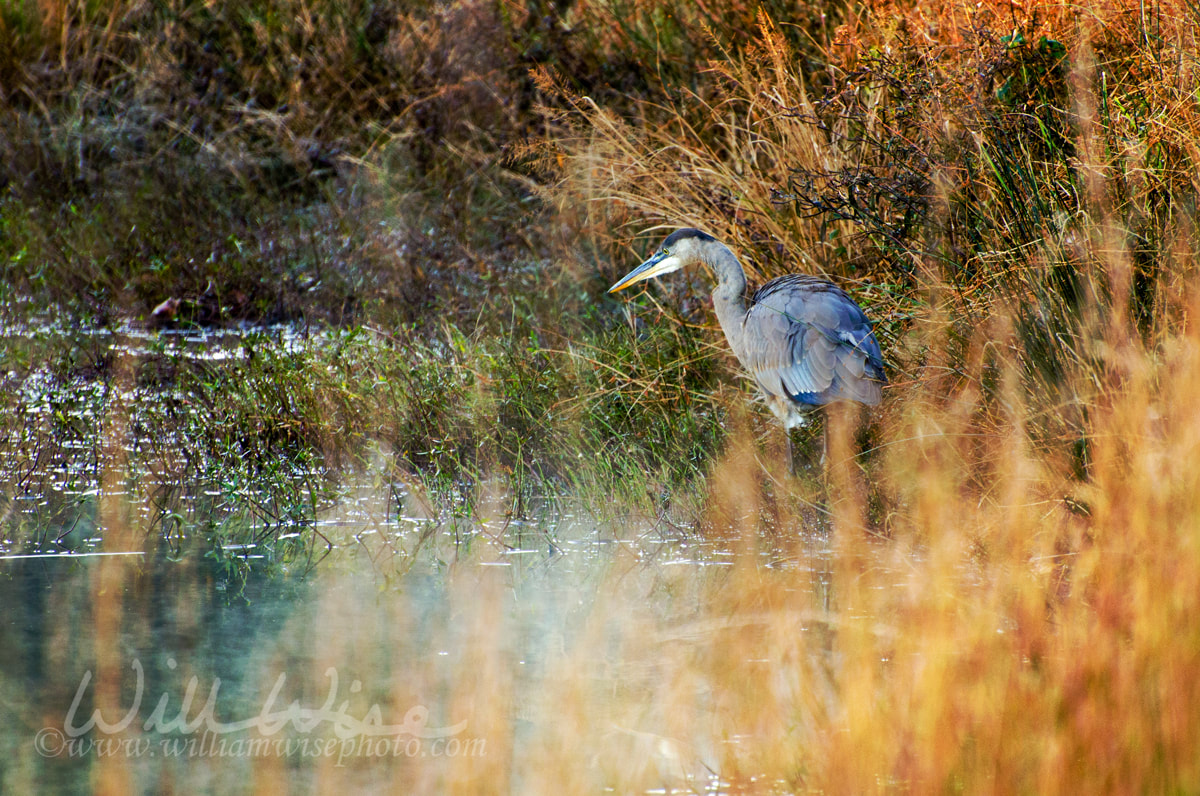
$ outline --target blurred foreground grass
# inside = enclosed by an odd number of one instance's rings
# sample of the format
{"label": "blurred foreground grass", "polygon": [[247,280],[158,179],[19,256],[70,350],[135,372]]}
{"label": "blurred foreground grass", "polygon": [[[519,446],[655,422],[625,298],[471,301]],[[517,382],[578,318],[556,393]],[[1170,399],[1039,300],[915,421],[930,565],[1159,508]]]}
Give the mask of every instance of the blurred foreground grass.
{"label": "blurred foreground grass", "polygon": [[[213,530],[219,540],[264,536],[311,551],[320,540],[290,533],[338,505],[345,474],[383,466],[445,512],[527,514],[532,497],[571,493],[602,517],[713,539],[735,563],[726,576],[683,584],[667,573],[627,588],[622,560],[598,589],[585,624],[545,674],[547,699],[518,739],[509,695],[517,675],[503,661],[504,626],[471,588],[456,596],[480,677],[461,687],[503,749],[520,749],[519,778],[503,766],[461,769],[444,781],[468,791],[499,782],[527,791],[637,790],[691,783],[705,767],[736,791],[1192,792],[1200,789],[1200,508],[1196,501],[1200,348],[1195,324],[1200,114],[1195,10],[1187,4],[851,4],[827,10],[737,4],[545,3],[74,3],[9,3],[0,14],[0,253],[4,378],[0,450],[6,518],[16,497],[46,490],[50,472],[103,482],[114,449],[142,475],[141,490],[215,481],[239,522],[198,530],[172,501],[138,538]],[[798,269],[834,276],[876,317],[894,387],[862,433],[835,412],[829,477],[781,478],[780,438],[749,397],[702,300],[704,275],[681,276],[626,304],[601,295],[662,230],[684,224],[703,227],[739,248],[757,280]],[[120,330],[231,325],[283,321],[298,345],[250,333],[225,360],[183,358],[164,340],[130,354]],[[692,620],[655,608],[671,589],[695,589]],[[37,529],[8,524],[7,543],[43,545]],[[762,548],[787,550],[779,567],[762,565]]]}

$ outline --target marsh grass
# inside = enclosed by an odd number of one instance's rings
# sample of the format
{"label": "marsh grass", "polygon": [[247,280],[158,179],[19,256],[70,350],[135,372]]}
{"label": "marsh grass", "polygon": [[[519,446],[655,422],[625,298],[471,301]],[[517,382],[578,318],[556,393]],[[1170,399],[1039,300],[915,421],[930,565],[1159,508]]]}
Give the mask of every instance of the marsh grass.
{"label": "marsh grass", "polygon": [[[715,382],[705,342],[685,328],[613,323],[598,349],[584,348],[557,330],[553,336],[515,315],[500,334],[482,329],[469,337],[450,324],[431,336],[411,326],[391,330],[323,331],[306,338],[290,327],[231,335],[223,348],[198,349],[184,337],[161,337],[147,345],[128,332],[9,337],[10,389],[5,395],[4,486],[7,507],[19,496],[58,493],[86,502],[113,463],[105,459],[98,442],[116,414],[123,418],[129,488],[157,506],[151,527],[174,543],[195,532],[229,545],[280,543],[283,558],[327,544],[314,525],[318,515],[385,450],[388,477],[417,493],[434,519],[472,517],[481,486],[498,479],[510,496],[509,515],[526,518],[545,497],[570,493],[600,507],[622,495],[622,505],[653,515],[705,477],[709,451],[723,438],[721,409],[708,395]],[[46,535],[23,525],[6,536],[12,544],[42,546]]]}

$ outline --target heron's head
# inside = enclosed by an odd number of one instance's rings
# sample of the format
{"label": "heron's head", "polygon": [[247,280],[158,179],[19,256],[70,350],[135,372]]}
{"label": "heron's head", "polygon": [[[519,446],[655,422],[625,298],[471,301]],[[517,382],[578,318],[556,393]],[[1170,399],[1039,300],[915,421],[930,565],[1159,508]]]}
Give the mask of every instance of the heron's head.
{"label": "heron's head", "polygon": [[703,260],[703,252],[711,244],[716,243],[716,239],[701,231],[691,228],[679,229],[667,237],[652,256],[612,286],[607,292],[611,293],[618,292],[638,282],[678,270],[684,267]]}

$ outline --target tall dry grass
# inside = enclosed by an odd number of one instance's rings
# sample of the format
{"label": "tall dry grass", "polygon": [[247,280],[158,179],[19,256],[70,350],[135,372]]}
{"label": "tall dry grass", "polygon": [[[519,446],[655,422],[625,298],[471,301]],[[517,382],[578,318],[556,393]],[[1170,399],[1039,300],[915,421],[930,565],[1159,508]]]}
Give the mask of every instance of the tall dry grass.
{"label": "tall dry grass", "polygon": [[[773,199],[797,166],[833,170],[843,165],[838,152],[828,146],[822,133],[802,117],[814,112],[801,62],[771,19],[759,16],[756,33],[746,47],[735,50],[714,39],[711,46],[723,57],[708,64],[702,91],[681,89],[682,95],[673,107],[648,103],[630,113],[623,107],[603,108],[592,97],[573,94],[561,78],[548,69],[537,74],[540,88],[569,105],[568,126],[553,137],[551,151],[562,165],[553,197],[562,209],[583,207],[578,223],[585,234],[607,242],[606,249],[615,249],[613,242],[633,238],[632,228],[654,224],[700,226],[731,242],[753,245],[757,257],[745,263],[749,276],[760,278],[792,261],[817,269],[826,261],[816,226],[777,208]],[[714,38],[712,32],[692,32]]]}

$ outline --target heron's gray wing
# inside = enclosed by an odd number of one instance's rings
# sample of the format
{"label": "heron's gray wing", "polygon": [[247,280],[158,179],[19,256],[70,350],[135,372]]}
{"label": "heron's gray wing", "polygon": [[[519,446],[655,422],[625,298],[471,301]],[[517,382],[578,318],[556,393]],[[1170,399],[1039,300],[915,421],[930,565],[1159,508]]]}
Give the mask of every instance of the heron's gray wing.
{"label": "heron's gray wing", "polygon": [[849,296],[832,284],[813,277],[793,275],[771,281],[756,293],[741,330],[742,338],[734,349],[765,392],[807,405],[819,405],[838,400],[852,400],[871,405],[879,403],[884,377],[880,350],[865,315]]}

